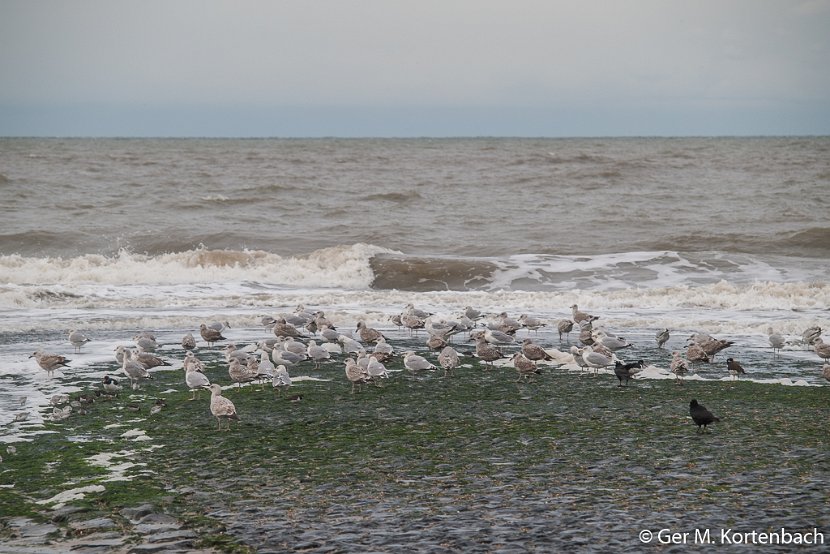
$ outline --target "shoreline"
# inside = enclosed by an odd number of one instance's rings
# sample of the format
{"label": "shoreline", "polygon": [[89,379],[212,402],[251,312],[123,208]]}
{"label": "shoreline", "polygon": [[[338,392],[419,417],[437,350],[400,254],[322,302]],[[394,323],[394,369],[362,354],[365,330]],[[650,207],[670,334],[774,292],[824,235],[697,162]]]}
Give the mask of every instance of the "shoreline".
{"label": "shoreline", "polygon": [[[636,551],[642,547],[634,527],[717,527],[720,518],[742,522],[741,530],[781,527],[830,529],[830,515],[821,509],[826,471],[821,464],[826,452],[827,390],[822,387],[773,387],[745,381],[687,381],[683,387],[665,379],[637,379],[624,389],[609,374],[590,375],[549,366],[531,383],[519,383],[511,366],[482,369],[472,357],[446,379],[440,373],[413,374],[397,361],[387,364],[392,376],[379,388],[372,386],[352,395],[339,358],[318,371],[297,371],[324,379],[296,381],[289,394],[303,397],[293,402],[253,388],[224,392],[237,406],[242,422],[219,434],[205,400],[188,401],[180,368],[157,372],[138,394],[123,390],[117,398],[96,401],[63,422],[45,424],[50,433],[14,444],[15,454],[1,453],[0,494],[13,517],[31,518],[35,530],[64,546],[87,535],[123,543],[99,551],[151,551],[152,543],[133,530],[143,524],[123,511],[144,507],[191,547],[224,552],[299,550],[314,552],[395,548],[480,551],[498,548],[577,546],[590,550]],[[688,414],[688,400],[695,397],[723,419],[708,434],[697,434]],[[228,384],[227,367],[218,348],[199,350],[211,381]],[[83,498],[66,501],[64,520],[42,502],[73,488],[95,487]],[[73,525],[98,519],[115,521],[115,528],[73,529]],[[23,545],[6,517],[0,539]],[[416,343],[397,333],[393,341],[398,351]],[[165,404],[157,414],[149,412],[160,398]]]}

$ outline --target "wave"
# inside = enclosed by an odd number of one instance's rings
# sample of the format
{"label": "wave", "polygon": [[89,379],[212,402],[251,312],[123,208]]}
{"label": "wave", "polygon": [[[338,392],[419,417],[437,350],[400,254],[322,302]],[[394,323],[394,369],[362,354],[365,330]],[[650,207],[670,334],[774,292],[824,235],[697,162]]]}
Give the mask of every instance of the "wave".
{"label": "wave", "polygon": [[[102,285],[163,285],[255,282],[270,287],[370,290],[435,291],[500,291],[619,290],[634,287],[646,289],[709,284],[725,281],[732,283],[776,282],[827,282],[824,258],[805,259],[718,252],[683,253],[672,251],[650,251],[587,255],[525,254],[503,257],[414,256],[367,243],[324,248],[302,255],[284,256],[264,250],[214,249],[166,242],[156,247],[175,247],[162,254],[139,254],[125,248],[112,255],[86,254],[70,257],[28,257],[17,254],[0,256],[0,283],[16,286],[93,284]],[[827,230],[819,230],[802,240],[811,240]]]}
{"label": "wave", "polygon": [[791,251],[808,255],[830,255],[830,227],[816,227],[792,234],[779,242]]}
{"label": "wave", "polygon": [[669,236],[647,244],[647,248],[660,249],[671,249],[688,252],[715,251],[753,253],[757,254],[774,253],[786,256],[792,256],[813,257],[830,255],[830,228],[822,227],[816,227],[790,234],[783,234],[767,238],[755,235],[731,233],[719,234],[710,234],[700,233],[689,235],[677,235]]}
{"label": "wave", "polygon": [[715,283],[724,280],[741,283],[792,280],[806,282],[826,280],[826,270],[820,259],[812,261],[800,260],[797,265],[784,258],[763,259],[747,255],[716,252],[682,253],[671,251],[646,251],[583,256],[544,254],[517,255],[504,258],[473,258],[417,257],[386,253],[374,256],[369,262],[373,273],[372,288],[418,291],[443,290],[523,290],[534,291],[571,289],[586,290],[613,290],[633,287],[648,288]]}
{"label": "wave", "polygon": [[249,281],[292,287],[366,289],[374,278],[368,262],[376,254],[393,252],[376,246],[359,243],[353,245],[324,248],[302,256],[286,257],[260,250],[212,250],[201,248],[157,255],[139,254],[123,249],[113,256],[87,254],[69,258],[55,257],[25,257],[17,254],[0,256],[0,281],[10,286],[97,284],[102,285],[165,285],[211,283],[229,283]]}

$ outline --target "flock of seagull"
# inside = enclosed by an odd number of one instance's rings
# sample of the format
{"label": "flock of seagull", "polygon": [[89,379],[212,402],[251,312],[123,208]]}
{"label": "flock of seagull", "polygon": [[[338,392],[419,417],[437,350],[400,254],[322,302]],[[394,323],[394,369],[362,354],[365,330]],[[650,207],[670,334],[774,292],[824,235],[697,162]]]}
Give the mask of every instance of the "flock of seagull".
{"label": "flock of seagull", "polygon": [[[528,380],[542,371],[537,364],[546,362],[575,363],[584,370],[612,368],[621,388],[627,386],[630,379],[646,367],[642,360],[625,363],[616,354],[633,345],[623,338],[593,327],[599,317],[584,312],[573,304],[571,318],[554,321],[561,340],[570,341],[569,333],[578,328],[578,345],[572,345],[568,352],[545,349],[530,337],[531,332],[537,332],[549,323],[527,315],[514,319],[504,312],[486,319],[483,313],[469,306],[454,319],[440,318],[408,304],[401,313],[390,318],[391,322],[415,337],[422,329],[427,335],[425,345],[430,354],[421,355],[412,349],[400,354],[405,368],[413,372],[442,369],[445,377],[462,363],[463,357],[474,356],[487,367],[511,362],[521,380]],[[382,332],[359,320],[354,332],[340,330],[320,311],[309,312],[300,304],[293,313],[262,317],[261,323],[272,336],[240,349],[230,342],[223,348],[230,381],[239,388],[244,384],[271,382],[274,392],[281,395],[293,383],[288,369],[302,363],[313,363],[316,370],[337,356],[344,356],[344,373],[353,393],[369,383],[378,386],[390,376],[385,366],[396,354]],[[197,341],[191,332],[183,337],[185,384],[191,392],[190,400],[198,400],[201,390],[210,390],[210,412],[216,418],[219,430],[230,428],[230,420],[240,419],[233,402],[222,394],[222,386],[210,382],[204,371],[204,363],[195,355]],[[158,344],[152,332],[142,332],[132,337],[136,345],[131,348],[120,345],[115,348],[115,357],[133,390],[138,390],[144,380],[153,379],[150,369],[171,364],[155,353]],[[689,338],[685,352],[673,350],[670,369],[679,385],[696,364],[712,362],[716,355],[735,343],[697,332]],[[801,341],[825,361],[823,376],[830,382],[830,345],[821,340],[821,328],[811,327],[802,334]],[[63,356],[38,350],[30,356],[51,376],[56,369],[67,367],[70,360]],[[227,339],[223,334],[229,323],[200,324],[199,334],[209,347]],[[699,428],[718,420],[693,399],[689,411]],[[454,336],[463,333],[474,343],[474,350],[458,352],[451,344]],[[91,339],[79,331],[73,329],[67,337],[77,353]],[[102,390],[116,395],[122,388],[115,376],[107,374],[102,379]],[[769,329],[769,343],[775,356],[786,344],[785,337]],[[739,362],[730,357],[727,361],[727,369],[734,380],[747,373]],[[667,328],[655,334],[656,347],[662,349],[671,336]],[[526,337],[520,341],[516,334],[526,329]]]}

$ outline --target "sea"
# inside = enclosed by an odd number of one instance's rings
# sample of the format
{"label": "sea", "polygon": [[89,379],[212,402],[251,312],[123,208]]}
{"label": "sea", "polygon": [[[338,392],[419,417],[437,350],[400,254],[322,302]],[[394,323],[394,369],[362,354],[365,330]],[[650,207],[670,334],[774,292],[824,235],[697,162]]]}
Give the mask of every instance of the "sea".
{"label": "sea", "polygon": [[[594,326],[624,337],[637,347],[623,357],[644,356],[655,370],[644,377],[667,378],[671,350],[683,350],[692,333],[706,333],[735,343],[712,363],[695,371],[693,377],[715,381],[729,379],[724,360],[728,354],[743,363],[749,379],[775,386],[826,386],[820,357],[801,341],[807,327],[830,328],[830,137],[698,138],[128,139],[0,138],[0,441],[26,440],[39,432],[53,395],[95,385],[104,373],[118,373],[112,351],[142,331],[152,331],[175,364],[181,364],[181,337],[206,321],[228,323],[227,335],[241,346],[269,336],[261,317],[293,312],[298,305],[322,312],[342,329],[352,329],[359,318],[390,333],[401,333],[389,319],[409,304],[451,321],[468,305],[488,314],[531,315],[549,324],[537,331],[518,331],[547,348],[567,352],[579,333],[560,340],[554,322],[570,317],[572,304],[599,317]],[[49,377],[29,356],[38,349],[68,356],[70,365]],[[785,349],[774,354],[767,340],[771,328],[787,337]],[[71,328],[91,338],[77,354],[66,338]],[[672,335],[665,350],[656,349],[655,332],[666,327]]]}

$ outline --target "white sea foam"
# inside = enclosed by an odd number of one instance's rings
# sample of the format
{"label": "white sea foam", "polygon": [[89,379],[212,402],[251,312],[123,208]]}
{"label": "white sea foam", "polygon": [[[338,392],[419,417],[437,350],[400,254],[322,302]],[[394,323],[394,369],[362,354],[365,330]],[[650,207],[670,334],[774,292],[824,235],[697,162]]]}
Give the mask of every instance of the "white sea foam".
{"label": "white sea foam", "polygon": [[84,293],[73,290],[74,285],[97,285],[96,294],[106,296],[107,286],[142,285],[172,285],[202,283],[236,283],[253,282],[291,286],[364,289],[369,287],[373,277],[369,264],[371,257],[379,253],[397,253],[380,247],[361,244],[320,249],[303,256],[287,257],[259,250],[212,250],[202,249],[151,256],[122,250],[114,257],[90,254],[70,258],[52,257],[24,257],[16,254],[0,256],[0,283],[6,284],[2,294],[14,294],[15,285],[28,287],[37,286],[50,286],[35,296],[35,300],[47,301]]}

